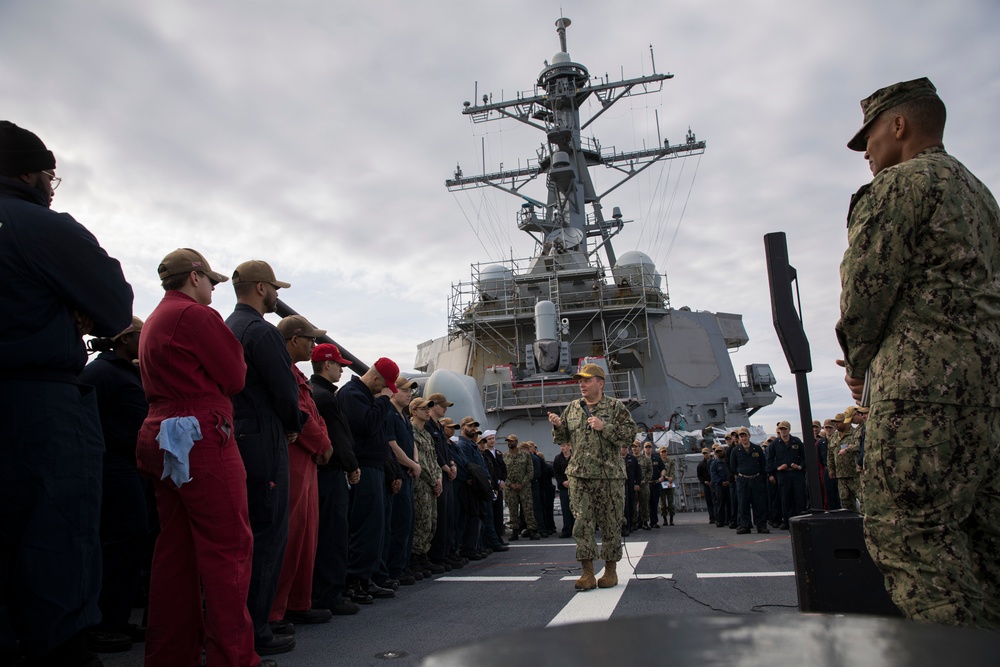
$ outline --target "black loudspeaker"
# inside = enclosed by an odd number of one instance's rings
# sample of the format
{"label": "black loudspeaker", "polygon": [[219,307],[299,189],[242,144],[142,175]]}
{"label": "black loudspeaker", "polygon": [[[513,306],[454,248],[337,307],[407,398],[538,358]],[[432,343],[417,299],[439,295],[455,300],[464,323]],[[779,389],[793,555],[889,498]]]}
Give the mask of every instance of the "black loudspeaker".
{"label": "black loudspeaker", "polygon": [[862,516],[847,509],[794,517],[789,521],[799,607],[802,612],[839,613],[854,613],[887,616],[902,616],[886,591],[883,576],[869,555],[863,534]]}
{"label": "black loudspeaker", "polygon": [[774,325],[792,374],[812,371],[810,347],[793,299],[792,283],[797,277],[795,269],[789,263],[785,234],[781,231],[764,235],[765,250]]}

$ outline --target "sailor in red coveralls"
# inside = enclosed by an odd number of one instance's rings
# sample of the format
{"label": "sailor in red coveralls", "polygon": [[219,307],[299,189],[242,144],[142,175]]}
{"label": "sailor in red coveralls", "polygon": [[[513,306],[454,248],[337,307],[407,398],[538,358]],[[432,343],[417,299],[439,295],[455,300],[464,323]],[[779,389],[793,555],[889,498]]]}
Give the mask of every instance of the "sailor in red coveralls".
{"label": "sailor in red coveralls", "polygon": [[319,414],[306,376],[294,365],[298,362],[309,361],[317,338],[326,334],[325,330],[316,329],[303,317],[295,315],[282,319],[277,326],[285,341],[298,387],[299,409],[310,416],[299,435],[288,447],[290,477],[289,488],[289,519],[288,540],[275,599],[269,619],[273,631],[278,634],[290,632],[294,629],[293,623],[322,623],[333,619],[329,609],[313,609],[311,604],[313,569],[317,550],[319,503],[318,496],[317,465],[324,465],[330,460],[333,450],[325,422]]}
{"label": "sailor in red coveralls", "polygon": [[[161,528],[152,563],[144,666],[153,667],[201,664],[203,648],[212,667],[274,667],[274,661],[260,659],[254,649],[253,629],[246,601],[250,578],[253,540],[249,524],[244,465],[233,435],[233,408],[231,396],[243,388],[246,372],[242,347],[217,312],[209,307],[215,285],[228,279],[212,270],[202,254],[190,249],[179,249],[167,255],[157,268],[166,294],[145,323],[139,353],[142,380],[150,408],[138,438],[137,455],[139,470],[153,479]],[[175,448],[173,454],[164,451],[170,424],[196,425],[188,432],[190,449]]]}

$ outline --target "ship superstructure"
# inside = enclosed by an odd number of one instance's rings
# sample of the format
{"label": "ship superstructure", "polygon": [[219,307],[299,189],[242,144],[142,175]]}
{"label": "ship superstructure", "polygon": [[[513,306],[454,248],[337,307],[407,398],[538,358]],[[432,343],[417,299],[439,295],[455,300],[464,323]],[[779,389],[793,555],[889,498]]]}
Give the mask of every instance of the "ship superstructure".
{"label": "ship superstructure", "polygon": [[[623,152],[583,133],[620,99],[658,91],[674,75],[655,73],[616,81],[591,76],[585,66],[572,60],[567,49],[567,18],[556,21],[560,50],[541,71],[532,91],[508,101],[494,102],[488,94],[477,104],[466,102],[462,113],[476,123],[511,119],[545,135],[537,155],[520,168],[466,176],[460,166],[446,184],[451,191],[490,186],[522,199],[516,226],[536,241],[532,257],[473,265],[471,281],[454,284],[449,299],[448,334],[420,345],[414,367],[431,375],[426,382],[434,392],[435,370],[449,371],[474,378],[489,427],[535,440],[546,453],[556,453],[545,413],[560,410],[580,395],[572,374],[585,363],[598,363],[609,373],[604,392],[625,402],[637,421],[651,430],[699,431],[708,427],[749,425],[749,416],[775,400],[773,376],[765,363],[747,366],[745,375],[737,378],[728,353],[749,341],[740,315],[672,308],[664,274],[659,273],[650,257],[637,249],[616,255],[612,240],[628,222],[616,205],[607,218],[602,202],[626,182],[659,162],[703,154],[707,145],[689,130],[682,144],[659,143],[655,147]],[[595,189],[591,169],[611,170],[619,179],[601,191]],[[585,103],[597,110],[584,121],[580,112]]]}

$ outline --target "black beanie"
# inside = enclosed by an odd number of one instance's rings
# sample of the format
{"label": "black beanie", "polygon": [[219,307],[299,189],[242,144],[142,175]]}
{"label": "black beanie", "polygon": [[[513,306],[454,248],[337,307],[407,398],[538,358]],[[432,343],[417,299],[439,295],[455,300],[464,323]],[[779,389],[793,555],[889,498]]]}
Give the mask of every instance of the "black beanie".
{"label": "black beanie", "polygon": [[0,121],[0,175],[13,176],[55,169],[56,163],[53,153],[46,149],[45,145],[35,134],[8,121]]}

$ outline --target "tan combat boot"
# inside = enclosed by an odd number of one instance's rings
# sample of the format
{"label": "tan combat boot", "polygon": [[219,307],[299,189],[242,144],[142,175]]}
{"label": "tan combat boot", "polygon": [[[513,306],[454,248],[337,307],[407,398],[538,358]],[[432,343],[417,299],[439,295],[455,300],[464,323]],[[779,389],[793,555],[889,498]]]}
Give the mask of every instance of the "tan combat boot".
{"label": "tan combat boot", "polygon": [[595,578],[593,564],[593,560],[581,560],[582,573],[581,577],[576,581],[574,586],[576,590],[591,590],[597,587],[597,582]]}
{"label": "tan combat boot", "polygon": [[618,579],[616,570],[617,562],[613,561],[605,561],[605,569],[603,574],[596,584],[601,588],[608,588],[616,586],[618,582]]}

